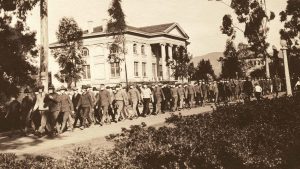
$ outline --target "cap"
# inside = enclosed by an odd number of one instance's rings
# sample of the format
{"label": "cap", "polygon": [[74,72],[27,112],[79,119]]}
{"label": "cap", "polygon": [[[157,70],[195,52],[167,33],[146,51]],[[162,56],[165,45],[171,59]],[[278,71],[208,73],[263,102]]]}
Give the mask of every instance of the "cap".
{"label": "cap", "polygon": [[67,91],[67,88],[65,86],[61,86],[59,89],[59,90],[63,90]]}
{"label": "cap", "polygon": [[50,85],[48,88],[50,91],[50,89],[55,90],[55,89],[54,85]]}
{"label": "cap", "polygon": [[87,89],[87,85],[82,85],[82,89]]}

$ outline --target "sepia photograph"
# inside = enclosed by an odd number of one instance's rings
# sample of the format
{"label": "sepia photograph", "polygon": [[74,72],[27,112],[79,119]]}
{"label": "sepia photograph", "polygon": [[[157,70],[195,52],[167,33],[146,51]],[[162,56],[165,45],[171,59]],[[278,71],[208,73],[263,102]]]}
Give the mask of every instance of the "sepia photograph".
{"label": "sepia photograph", "polygon": [[0,169],[300,169],[300,0],[0,0]]}

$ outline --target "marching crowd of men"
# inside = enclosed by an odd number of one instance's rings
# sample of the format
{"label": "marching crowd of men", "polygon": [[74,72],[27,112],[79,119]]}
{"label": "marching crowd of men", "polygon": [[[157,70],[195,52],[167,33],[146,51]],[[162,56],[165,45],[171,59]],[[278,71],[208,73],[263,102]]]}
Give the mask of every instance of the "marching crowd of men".
{"label": "marching crowd of men", "polygon": [[[7,105],[6,113],[5,117],[12,130],[21,129],[26,135],[31,129],[37,133],[60,134],[68,129],[72,130],[77,127],[81,129],[89,128],[92,125],[103,125],[124,120],[155,115],[167,112],[179,111],[183,109],[189,109],[199,106],[203,106],[208,103],[215,103],[237,101],[249,101],[251,97],[255,96],[259,101],[262,95],[266,95],[274,93],[277,98],[278,92],[282,91],[284,87],[281,79],[276,77],[273,79],[224,79],[216,81],[207,81],[201,80],[197,82],[168,84],[155,83],[151,85],[143,84],[130,85],[128,89],[120,84],[112,87],[101,84],[99,89],[95,88],[90,85],[83,85],[80,90],[77,88],[68,89],[63,86],[56,89],[52,85],[48,89],[48,93],[44,93],[44,86],[39,86],[33,94],[27,87],[24,91],[25,96],[20,103],[15,97],[11,97],[10,101]],[[144,108],[140,111],[139,106]],[[300,79],[298,84],[300,90]]]}

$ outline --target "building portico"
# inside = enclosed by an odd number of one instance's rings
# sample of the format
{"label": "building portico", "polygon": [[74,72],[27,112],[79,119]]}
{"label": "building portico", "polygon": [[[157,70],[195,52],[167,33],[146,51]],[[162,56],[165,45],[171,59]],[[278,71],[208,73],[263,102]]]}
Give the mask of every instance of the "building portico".
{"label": "building portico", "polygon": [[[128,26],[125,33],[125,56],[122,52],[114,51],[112,46],[115,45],[113,37],[102,31],[101,26],[93,29],[93,32],[85,32],[83,36],[83,44],[84,48],[82,53],[86,63],[84,67],[83,77],[80,84],[91,84],[95,86],[103,83],[106,84],[114,84],[122,82],[125,82],[125,61],[127,66],[127,74],[129,82],[152,82],[176,80],[172,75],[173,71],[168,64],[173,60],[173,55],[177,48],[182,47],[186,48],[187,46],[189,37],[187,35],[177,23],[167,24],[157,25],[139,28]],[[50,64],[50,69],[52,76],[52,82],[58,85],[54,75],[59,69],[57,64]],[[50,45],[50,49],[58,48],[62,46],[54,43]],[[121,61],[108,58],[112,55],[115,55],[122,59]],[[56,62],[55,61],[52,57],[52,62]]]}

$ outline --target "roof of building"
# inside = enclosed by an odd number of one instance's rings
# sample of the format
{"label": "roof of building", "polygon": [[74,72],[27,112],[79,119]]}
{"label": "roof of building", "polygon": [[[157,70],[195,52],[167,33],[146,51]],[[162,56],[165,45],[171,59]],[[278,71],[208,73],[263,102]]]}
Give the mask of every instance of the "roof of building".
{"label": "roof of building", "polygon": [[[174,23],[170,23],[154,25],[142,27],[136,27],[127,25],[126,30],[125,32],[129,33],[133,33],[143,35],[147,37],[151,37],[162,36],[167,35],[176,38],[187,40],[189,39],[189,37],[185,32],[179,25],[179,24],[172,22]],[[102,35],[102,36],[107,34],[107,32],[103,32],[103,28],[102,26],[98,26],[93,28],[92,32],[87,31],[89,30],[84,30],[83,33],[83,38],[87,38],[93,36]],[[169,34],[173,29],[177,29],[180,35]],[[50,48],[52,45],[53,47],[59,44],[58,42],[50,44]]]}
{"label": "roof of building", "polygon": [[[147,26],[143,27],[136,27],[127,25],[126,30],[127,32],[131,32],[144,34],[150,36],[158,35],[162,34],[166,34],[170,32],[173,28],[177,27],[180,32],[183,36],[179,38],[189,39],[188,35],[187,35],[181,27],[176,23],[166,23],[168,24],[163,24]],[[103,33],[103,27],[101,26],[96,26],[98,27],[94,27],[92,32],[84,31],[84,35],[99,33]]]}

